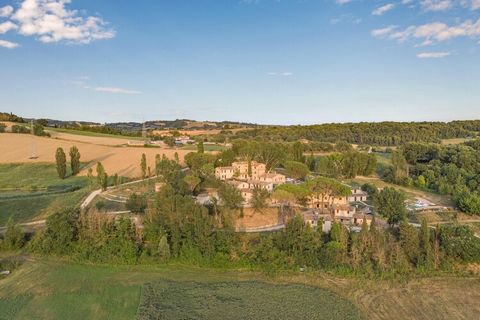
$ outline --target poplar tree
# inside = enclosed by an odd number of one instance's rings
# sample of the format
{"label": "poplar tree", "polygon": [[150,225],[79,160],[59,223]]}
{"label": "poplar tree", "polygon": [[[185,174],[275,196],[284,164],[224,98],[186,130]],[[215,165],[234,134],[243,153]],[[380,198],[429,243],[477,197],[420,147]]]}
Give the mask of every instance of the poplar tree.
{"label": "poplar tree", "polygon": [[98,185],[103,186],[103,181],[105,177],[105,170],[101,162],[98,162],[97,165],[96,169],[97,177],[97,181]]}
{"label": "poplar tree", "polygon": [[80,158],[81,156],[77,147],[76,146],[72,146],[70,149],[69,156],[70,154],[70,162],[72,174],[74,176],[78,174],[80,170]]}
{"label": "poplar tree", "polygon": [[66,157],[65,153],[62,148],[57,148],[56,153],[56,167],[58,175],[60,179],[65,179],[66,175]]}

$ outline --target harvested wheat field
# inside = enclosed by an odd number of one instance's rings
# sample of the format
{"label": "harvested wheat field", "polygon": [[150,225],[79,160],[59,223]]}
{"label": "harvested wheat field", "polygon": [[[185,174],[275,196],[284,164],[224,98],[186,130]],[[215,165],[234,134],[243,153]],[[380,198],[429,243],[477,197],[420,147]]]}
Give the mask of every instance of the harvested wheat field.
{"label": "harvested wheat field", "polygon": [[[68,140],[70,135],[63,135],[65,140],[27,135],[6,133],[0,135],[0,163],[24,163],[47,162],[51,163],[55,162],[55,152],[58,147],[62,147],[68,155],[68,149],[74,145],[77,146],[81,154],[81,161],[88,164],[80,173],[86,176],[88,168],[95,167],[97,162],[102,162],[108,174],[111,175],[116,173],[123,176],[130,177],[140,177],[140,161],[142,153],[145,153],[147,157],[147,165],[154,169],[155,154],[165,155],[172,160],[176,151],[181,161],[189,151],[185,150],[166,149],[158,148],[130,147],[123,146],[119,147],[109,145],[99,144],[107,139],[117,140],[114,138],[102,138],[72,135],[77,141],[72,141]],[[33,141],[36,151],[37,159],[30,159]],[[78,141],[78,136],[86,141]]]}

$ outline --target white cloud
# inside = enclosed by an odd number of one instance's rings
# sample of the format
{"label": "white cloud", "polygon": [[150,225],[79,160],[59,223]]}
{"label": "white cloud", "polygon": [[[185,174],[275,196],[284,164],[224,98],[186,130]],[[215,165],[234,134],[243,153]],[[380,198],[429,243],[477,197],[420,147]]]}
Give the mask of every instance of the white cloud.
{"label": "white cloud", "polygon": [[384,28],[372,30],[371,33],[372,36],[377,38],[381,38],[392,34],[393,32],[397,27],[392,25]]}
{"label": "white cloud", "polygon": [[13,7],[9,5],[5,6],[0,8],[0,17],[9,17],[13,12]]}
{"label": "white cloud", "polygon": [[0,23],[0,34],[2,34],[6,33],[11,30],[14,30],[18,28],[18,26],[10,21],[7,21],[3,23]]}
{"label": "white cloud", "polygon": [[13,49],[19,46],[19,44],[17,43],[12,42],[3,40],[0,40],[0,47],[1,47],[9,49]]}
{"label": "white cloud", "polygon": [[450,26],[441,22],[437,22],[416,26],[410,26],[401,31],[396,31],[396,29],[392,27],[388,27],[383,29],[378,29],[371,32],[372,36],[380,38],[386,38],[402,42],[412,39],[418,39],[422,41],[421,45],[429,45],[437,42],[441,42],[460,37],[467,37],[476,38],[480,37],[480,17],[476,22],[474,21],[468,20],[460,24],[454,26]]}
{"label": "white cloud", "polygon": [[476,10],[480,9],[480,0],[472,0],[471,5],[472,6],[470,6],[472,10]]}
{"label": "white cloud", "polygon": [[23,0],[16,12],[12,7],[8,6],[0,9],[10,16],[10,30],[12,30],[12,24],[14,24],[19,34],[26,36],[35,36],[40,41],[44,43],[48,43],[65,41],[69,43],[82,44],[87,44],[95,40],[109,39],[115,37],[115,31],[107,26],[107,24],[102,18],[95,16],[87,16],[76,10],[67,9],[67,5],[73,0]]}
{"label": "white cloud", "polygon": [[351,2],[354,0],[335,0],[336,3],[340,5],[346,4]]}
{"label": "white cloud", "polygon": [[421,6],[427,11],[444,11],[450,9],[453,5],[453,1],[451,0],[422,0],[421,2]]}
{"label": "white cloud", "polygon": [[122,88],[114,87],[96,87],[92,89],[98,92],[102,92],[116,94],[123,94],[132,95],[141,94],[142,92],[134,90],[130,90]]}
{"label": "white cloud", "polygon": [[421,59],[433,59],[444,58],[449,56],[452,54],[449,52],[425,52],[417,54],[417,57]]}
{"label": "white cloud", "polygon": [[395,4],[391,3],[384,5],[380,7],[379,7],[372,11],[372,15],[380,16],[387,12],[392,10],[395,8]]}
{"label": "white cloud", "polygon": [[294,74],[291,72],[268,72],[267,74],[271,76],[291,76]]}
{"label": "white cloud", "polygon": [[402,0],[402,4],[407,5],[411,5],[410,7],[414,8],[415,4],[419,4],[422,9],[426,11],[447,11],[453,8],[457,7],[461,7],[468,8],[472,10],[476,10],[480,9],[480,0]]}

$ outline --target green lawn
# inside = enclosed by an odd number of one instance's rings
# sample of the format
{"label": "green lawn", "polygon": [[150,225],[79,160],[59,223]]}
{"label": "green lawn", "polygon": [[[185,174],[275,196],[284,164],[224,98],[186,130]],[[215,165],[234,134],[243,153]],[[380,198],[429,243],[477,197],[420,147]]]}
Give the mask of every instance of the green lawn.
{"label": "green lawn", "polygon": [[142,140],[144,139],[140,136],[130,136],[120,135],[110,134],[100,133],[88,131],[76,130],[72,129],[54,128],[49,127],[45,130],[49,131],[65,133],[77,135],[96,137],[106,137],[123,139],[130,140]]}
{"label": "green lawn", "polygon": [[364,319],[358,309],[350,302],[325,289],[296,284],[267,284],[253,274],[197,269],[188,269],[184,267],[135,267],[75,265],[52,261],[27,262],[10,276],[0,281],[0,319],[146,319],[340,319]]}

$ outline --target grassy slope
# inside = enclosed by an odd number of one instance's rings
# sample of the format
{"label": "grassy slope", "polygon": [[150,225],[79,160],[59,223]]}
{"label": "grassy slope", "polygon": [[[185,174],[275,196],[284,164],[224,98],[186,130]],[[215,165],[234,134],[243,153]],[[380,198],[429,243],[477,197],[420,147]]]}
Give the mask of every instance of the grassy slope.
{"label": "grassy slope", "polygon": [[[208,304],[217,296],[225,298],[233,298],[227,302],[237,304],[241,302],[234,295],[239,293],[228,288],[212,289],[211,284],[228,283],[233,286],[238,285],[240,281],[260,281],[277,285],[294,283],[307,285],[306,291],[311,290],[311,286],[327,289],[352,302],[371,319],[476,319],[480,311],[480,277],[464,278],[449,277],[413,280],[403,284],[397,282],[345,279],[336,278],[325,274],[284,276],[274,279],[269,279],[254,273],[187,268],[178,266],[162,267],[143,266],[129,267],[109,267],[76,265],[44,260],[35,262],[28,262],[9,277],[0,281],[0,318],[17,319],[134,319],[141,299],[141,286],[147,283],[160,283],[164,280],[183,281],[195,282],[196,288],[187,289],[188,301],[176,300],[172,307],[194,301],[203,305],[199,297],[205,296]],[[295,308],[296,304],[290,304],[293,300],[310,301],[311,297],[298,297],[304,290],[295,292],[296,297],[282,296],[281,290],[268,288],[258,299],[265,299],[266,304],[274,298],[281,298],[285,305]],[[320,290],[317,299],[314,303],[322,304],[321,296],[329,292]],[[340,299],[338,303],[353,312],[354,308]],[[256,295],[253,291],[240,289],[243,295]],[[198,283],[207,285],[198,289]],[[170,288],[176,293],[180,289]],[[171,301],[174,295],[166,297]]]}
{"label": "grassy slope", "polygon": [[58,178],[55,166],[56,165],[44,163],[38,163],[34,164],[0,164],[0,189],[11,188],[16,188],[28,190],[35,186],[39,188],[46,187],[78,186],[82,187],[87,185],[88,181],[87,177],[70,177],[64,180]]}
{"label": "grassy slope", "polygon": [[0,200],[0,226],[4,226],[11,216],[16,223],[27,222],[33,220],[43,219],[56,212],[69,208],[74,207],[79,204],[87,195],[89,191],[86,189],[82,189],[74,192],[36,197],[16,200]]}
{"label": "grassy slope", "polygon": [[[41,218],[46,217],[54,212],[65,208],[74,206],[80,202],[87,192],[88,178],[84,177],[70,177],[64,180],[58,178],[54,164],[0,164],[0,189],[9,191],[0,191],[0,226],[3,226],[10,216],[17,222],[25,222],[35,218]],[[82,189],[77,191],[58,194],[48,194],[48,191],[44,190],[37,193],[32,193],[29,191],[35,188],[41,189],[45,188],[64,189],[71,187],[77,187]],[[10,199],[2,198],[2,196],[11,196],[14,195],[20,197],[16,199]]]}

